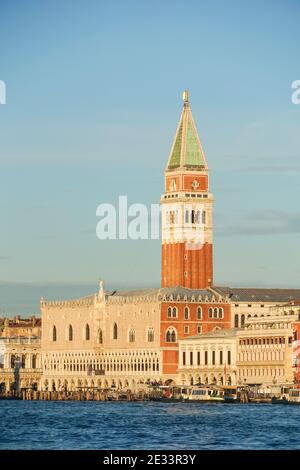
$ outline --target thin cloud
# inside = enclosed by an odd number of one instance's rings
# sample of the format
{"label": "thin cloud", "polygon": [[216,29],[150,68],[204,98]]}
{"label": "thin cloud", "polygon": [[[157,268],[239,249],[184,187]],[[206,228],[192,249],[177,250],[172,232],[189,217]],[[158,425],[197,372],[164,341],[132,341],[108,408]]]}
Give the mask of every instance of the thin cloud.
{"label": "thin cloud", "polygon": [[285,173],[296,173],[300,172],[300,164],[290,165],[286,164],[288,165],[260,165],[250,166],[246,168],[244,168],[245,171],[256,172],[266,172],[270,173],[274,172]]}
{"label": "thin cloud", "polygon": [[216,234],[221,236],[236,235],[268,235],[300,233],[300,212],[294,213],[282,211],[270,210],[262,210],[247,214],[233,221],[229,221],[221,225],[217,225],[216,230]]}

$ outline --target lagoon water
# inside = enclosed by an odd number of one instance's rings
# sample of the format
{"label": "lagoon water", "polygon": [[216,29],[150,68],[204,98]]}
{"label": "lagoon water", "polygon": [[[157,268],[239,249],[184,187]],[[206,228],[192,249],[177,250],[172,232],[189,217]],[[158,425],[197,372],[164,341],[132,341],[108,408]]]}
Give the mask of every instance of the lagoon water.
{"label": "lagoon water", "polygon": [[208,449],[300,449],[300,406],[268,405],[246,404],[248,405],[216,404],[160,403],[154,402],[76,402],[10,401],[0,400],[0,449],[130,449]]}

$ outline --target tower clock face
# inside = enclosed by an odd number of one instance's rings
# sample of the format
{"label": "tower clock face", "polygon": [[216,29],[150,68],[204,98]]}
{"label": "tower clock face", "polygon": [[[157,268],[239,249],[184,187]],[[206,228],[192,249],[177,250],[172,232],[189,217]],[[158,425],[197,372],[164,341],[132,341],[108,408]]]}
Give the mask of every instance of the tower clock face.
{"label": "tower clock face", "polygon": [[191,185],[193,189],[197,189],[199,186],[199,182],[197,180],[193,180],[192,184]]}

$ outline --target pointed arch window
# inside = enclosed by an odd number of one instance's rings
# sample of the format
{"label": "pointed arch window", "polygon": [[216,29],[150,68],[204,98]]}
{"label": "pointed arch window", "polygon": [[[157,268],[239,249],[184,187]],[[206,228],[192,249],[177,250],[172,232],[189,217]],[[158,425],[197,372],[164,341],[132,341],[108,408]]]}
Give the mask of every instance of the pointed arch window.
{"label": "pointed arch window", "polygon": [[148,342],[154,342],[154,330],[153,328],[149,328],[148,331]]}
{"label": "pointed arch window", "polygon": [[99,329],[98,336],[98,340],[99,344],[103,344],[103,333],[101,329]]}
{"label": "pointed arch window", "polygon": [[133,343],[134,341],[135,343],[135,331],[136,330],[132,329],[129,331],[129,342]]}
{"label": "pointed arch window", "polygon": [[197,308],[197,320],[201,320],[202,318],[202,309],[199,305]]}
{"label": "pointed arch window", "polygon": [[177,336],[175,328],[171,327],[170,329],[169,327],[166,333],[166,342],[169,343],[176,343],[177,337]]}
{"label": "pointed arch window", "polygon": [[118,327],[116,323],[114,323],[113,328],[113,338],[114,340],[118,339]]}
{"label": "pointed arch window", "polygon": [[86,324],[85,329],[85,340],[89,341],[90,339],[90,328],[89,324]]}
{"label": "pointed arch window", "polygon": [[57,341],[57,329],[55,325],[53,325],[52,330],[52,341],[55,341],[53,342]]}
{"label": "pointed arch window", "polygon": [[184,310],[184,319],[187,320],[190,318],[190,311],[188,307],[185,307]]}
{"label": "pointed arch window", "polygon": [[72,325],[69,325],[68,330],[68,339],[69,341],[73,341],[73,329]]}

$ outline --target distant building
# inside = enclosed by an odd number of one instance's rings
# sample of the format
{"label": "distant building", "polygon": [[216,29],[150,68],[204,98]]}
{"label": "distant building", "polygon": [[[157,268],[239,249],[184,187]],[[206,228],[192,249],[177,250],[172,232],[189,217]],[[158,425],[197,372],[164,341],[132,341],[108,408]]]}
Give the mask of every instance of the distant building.
{"label": "distant building", "polygon": [[12,319],[8,318],[3,319],[0,340],[0,393],[12,391],[17,391],[27,388],[38,389],[40,386],[42,372],[41,361],[41,319],[38,319],[33,316],[29,319],[22,319],[19,316]]}
{"label": "distant building", "polygon": [[[300,386],[300,314],[298,320],[293,323],[293,369],[294,381],[297,386]],[[300,302],[298,302],[296,306],[300,307]]]}
{"label": "distant building", "polygon": [[257,318],[267,316],[279,306],[285,306],[288,304],[293,304],[300,299],[300,289],[261,288],[243,288],[221,287],[214,287],[215,292],[224,297],[229,297],[231,306],[231,325],[236,328],[243,327],[248,319],[249,318]]}
{"label": "distant building", "polygon": [[29,318],[23,318],[19,315],[12,318],[8,317],[0,319],[0,337],[4,338],[7,337],[20,337],[18,336],[27,337],[33,336],[40,337],[41,335],[41,318],[37,318],[37,317],[33,315]]}

